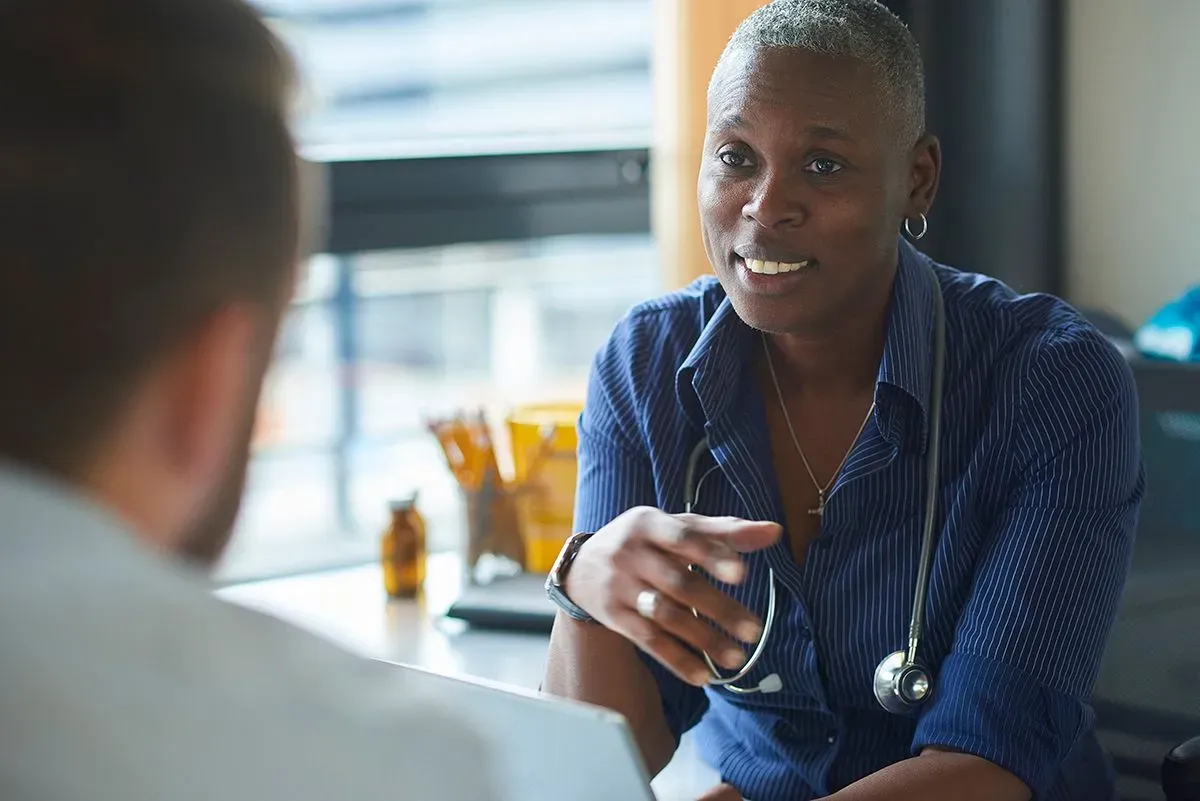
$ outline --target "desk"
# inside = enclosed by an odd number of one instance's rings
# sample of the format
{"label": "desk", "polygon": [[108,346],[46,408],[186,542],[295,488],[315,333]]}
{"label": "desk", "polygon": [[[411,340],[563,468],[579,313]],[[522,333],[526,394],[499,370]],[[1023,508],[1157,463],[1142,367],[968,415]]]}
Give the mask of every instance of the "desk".
{"label": "desk", "polygon": [[[379,568],[375,565],[229,586],[218,591],[219,597],[275,616],[326,637],[366,657],[413,665],[445,674],[477,677],[536,690],[543,676],[548,640],[544,635],[472,630],[460,622],[442,617],[463,586],[458,559],[449,555],[436,555],[430,559],[426,597],[420,601],[387,600]],[[691,801],[718,781],[716,773],[698,758],[692,740],[686,736],[675,758],[652,785],[660,801]]]}

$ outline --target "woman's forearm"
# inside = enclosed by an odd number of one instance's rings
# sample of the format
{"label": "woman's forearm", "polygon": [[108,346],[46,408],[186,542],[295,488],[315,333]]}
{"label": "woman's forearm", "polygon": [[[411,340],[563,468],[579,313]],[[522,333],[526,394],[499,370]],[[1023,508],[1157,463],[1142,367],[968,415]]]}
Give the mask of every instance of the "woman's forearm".
{"label": "woman's forearm", "polygon": [[915,758],[895,764],[827,797],[827,801],[910,801],[916,797],[926,801],[1029,801],[1032,793],[1021,780],[994,764],[975,756],[930,749]]}
{"label": "woman's forearm", "polygon": [[675,750],[675,742],[663,713],[661,695],[651,673],[640,659],[634,646],[624,638],[600,625],[578,622],[560,613],[556,621],[550,643],[543,691],[611,709],[623,715],[630,725],[649,772],[655,776],[670,762]]}

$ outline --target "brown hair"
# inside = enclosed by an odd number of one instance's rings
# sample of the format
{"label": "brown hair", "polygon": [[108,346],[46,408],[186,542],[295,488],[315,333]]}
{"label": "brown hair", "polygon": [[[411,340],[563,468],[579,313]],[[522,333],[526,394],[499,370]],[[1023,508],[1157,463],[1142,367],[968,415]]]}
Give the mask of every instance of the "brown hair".
{"label": "brown hair", "polygon": [[299,168],[288,126],[288,105],[294,77],[288,55],[260,18],[241,0],[0,0],[0,389],[0,456],[68,474],[82,469],[117,419],[140,378],[206,318],[233,301],[249,301],[282,310],[299,256]]}

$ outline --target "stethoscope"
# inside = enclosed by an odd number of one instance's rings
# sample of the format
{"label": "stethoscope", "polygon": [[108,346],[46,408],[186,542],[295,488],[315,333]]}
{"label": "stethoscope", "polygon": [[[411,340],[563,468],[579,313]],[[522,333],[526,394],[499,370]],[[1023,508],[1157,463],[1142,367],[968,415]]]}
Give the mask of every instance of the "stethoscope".
{"label": "stethoscope", "polygon": [[[936,520],[939,474],[940,432],[946,344],[943,295],[936,275],[930,267],[929,273],[934,289],[934,342],[926,468],[927,478],[922,546],[916,579],[907,649],[893,652],[880,662],[874,673],[873,688],[877,701],[889,712],[900,715],[909,714],[929,698],[933,690],[933,678],[928,668],[920,661],[918,653],[924,622],[925,606],[936,539]],[[779,692],[784,687],[778,673],[767,674],[756,686],[742,687],[737,684],[753,669],[761,658],[775,621],[777,606],[776,581],[773,568],[768,568],[768,603],[762,633],[743,667],[731,676],[723,677],[707,652],[701,652],[712,676],[709,683],[738,695]],[[697,480],[696,473],[699,462],[708,447],[706,437],[696,445],[688,458],[684,486],[684,511],[690,514],[705,478],[718,468],[714,465]]]}

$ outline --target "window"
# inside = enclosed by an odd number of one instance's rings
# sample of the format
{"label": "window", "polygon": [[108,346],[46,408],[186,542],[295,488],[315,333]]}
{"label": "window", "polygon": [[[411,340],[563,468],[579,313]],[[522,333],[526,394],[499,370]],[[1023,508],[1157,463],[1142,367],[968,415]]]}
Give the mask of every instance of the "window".
{"label": "window", "polygon": [[341,151],[386,150],[410,155],[484,152],[499,149],[561,149],[564,138],[579,146],[646,146],[649,137],[651,104],[650,60],[651,0],[288,0],[259,0],[259,4],[294,51],[307,79],[309,110],[301,126],[301,137],[310,144]]}
{"label": "window", "polygon": [[649,224],[647,169],[650,109],[649,0],[424,0],[259,0],[299,59],[312,99],[297,127],[306,154],[329,165],[330,211],[326,251],[312,260],[286,321],[264,392],[242,516],[221,572],[226,581],[373,559],[389,500],[417,490],[434,549],[458,548],[463,530],[461,500],[437,444],[423,426],[429,417],[482,406],[497,427],[513,404],[581,398],[593,353],[628,307],[659,290],[660,280]]}
{"label": "window", "polygon": [[570,236],[316,257],[305,292],[292,306],[265,389],[254,456],[241,518],[225,573],[244,576],[361,560],[374,555],[375,538],[386,522],[387,501],[418,490],[434,550],[458,547],[463,526],[461,500],[438,447],[424,427],[429,417],[459,409],[483,408],[497,427],[513,404],[582,397],[592,356],[627,307],[657,291],[658,279],[652,239],[646,233]]}

